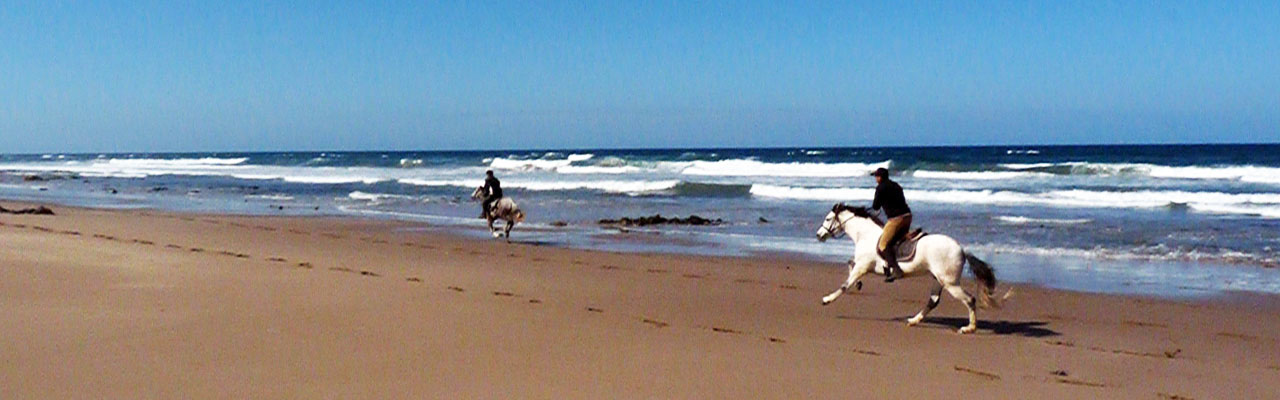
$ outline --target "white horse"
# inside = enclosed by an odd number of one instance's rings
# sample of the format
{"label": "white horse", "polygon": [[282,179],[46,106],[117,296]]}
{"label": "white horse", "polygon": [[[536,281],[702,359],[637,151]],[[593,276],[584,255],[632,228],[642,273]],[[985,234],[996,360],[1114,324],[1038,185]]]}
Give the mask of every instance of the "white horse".
{"label": "white horse", "polygon": [[[938,305],[941,293],[944,289],[968,308],[970,324],[959,329],[960,334],[971,333],[977,329],[975,299],[959,285],[966,260],[980,283],[980,298],[984,306],[999,308],[998,300],[991,296],[996,282],[993,270],[989,265],[967,252],[951,237],[938,234],[929,234],[919,239],[913,260],[899,264],[906,278],[930,273],[936,281],[925,307],[907,321],[909,327],[918,324]],[[823,298],[821,304],[826,305],[834,301],[851,287],[861,288],[860,278],[869,273],[886,274],[886,262],[879,256],[876,248],[882,232],[882,223],[863,207],[855,207],[837,203],[828,214],[817,232],[819,242],[845,233],[855,244],[854,256],[848,261],[848,278],[841,287]]]}
{"label": "white horse", "polygon": [[[487,221],[488,226],[494,238],[504,237],[510,243],[510,232],[516,223],[520,223],[524,221],[525,215],[523,211],[519,209],[515,202],[507,197],[503,197],[494,203],[485,217]],[[484,187],[478,187],[471,195],[471,199],[483,199]],[[498,232],[493,224],[496,219],[502,219],[507,222],[502,232]]]}

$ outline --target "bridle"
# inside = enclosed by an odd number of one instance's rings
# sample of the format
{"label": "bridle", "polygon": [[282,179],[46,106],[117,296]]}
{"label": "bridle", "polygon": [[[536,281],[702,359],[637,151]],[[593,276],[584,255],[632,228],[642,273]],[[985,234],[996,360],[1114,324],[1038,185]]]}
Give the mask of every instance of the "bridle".
{"label": "bridle", "polygon": [[824,225],[823,229],[826,229],[828,233],[831,238],[837,238],[846,233],[845,225],[850,219],[841,220],[840,215],[843,213],[839,211],[835,211],[835,221],[837,222],[836,226],[840,229],[835,230],[828,228]]}

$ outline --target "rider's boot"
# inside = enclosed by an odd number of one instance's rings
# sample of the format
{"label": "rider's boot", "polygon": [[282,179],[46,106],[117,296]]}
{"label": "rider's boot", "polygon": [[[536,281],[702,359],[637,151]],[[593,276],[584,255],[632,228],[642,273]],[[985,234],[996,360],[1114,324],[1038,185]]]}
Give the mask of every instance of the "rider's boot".
{"label": "rider's boot", "polygon": [[903,272],[897,261],[894,246],[890,246],[880,253],[880,256],[886,261],[885,282],[890,283],[903,276]]}

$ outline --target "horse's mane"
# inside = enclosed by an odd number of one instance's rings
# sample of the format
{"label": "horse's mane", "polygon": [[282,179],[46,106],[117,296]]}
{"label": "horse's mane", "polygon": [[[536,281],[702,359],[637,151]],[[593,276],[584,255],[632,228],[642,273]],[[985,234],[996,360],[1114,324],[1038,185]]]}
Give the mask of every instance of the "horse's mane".
{"label": "horse's mane", "polygon": [[873,214],[871,210],[867,207],[861,206],[852,206],[841,203],[837,203],[833,206],[832,211],[838,213],[844,211],[848,211],[859,217],[869,219],[877,225],[883,227],[884,223],[877,215]]}

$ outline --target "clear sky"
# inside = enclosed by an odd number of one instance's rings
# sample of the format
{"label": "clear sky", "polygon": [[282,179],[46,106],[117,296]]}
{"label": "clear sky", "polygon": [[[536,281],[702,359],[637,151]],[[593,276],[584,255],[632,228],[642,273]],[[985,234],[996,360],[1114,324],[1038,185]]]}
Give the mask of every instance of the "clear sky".
{"label": "clear sky", "polygon": [[80,2],[0,0],[0,152],[86,152],[319,150],[407,150],[560,148],[1272,142],[1280,141],[1280,2],[1220,1],[975,2],[729,1],[710,4],[697,1],[450,1],[442,2],[106,1]]}

